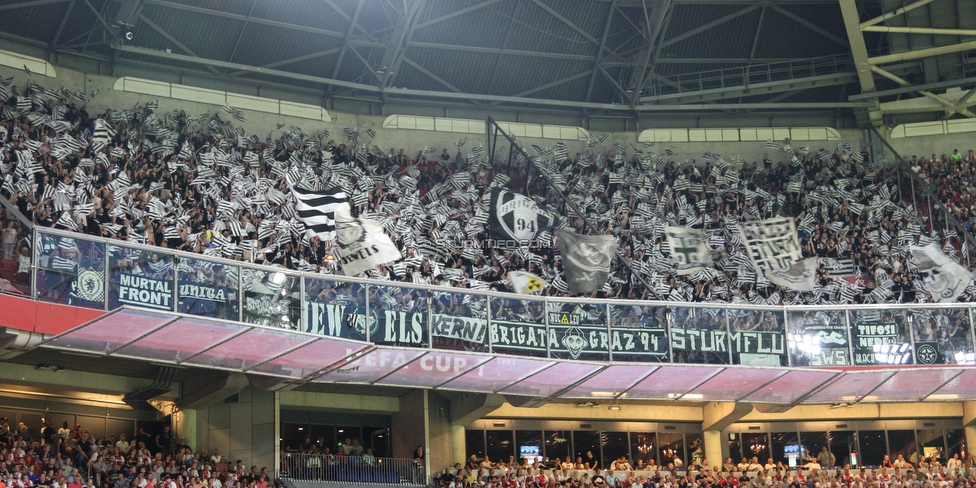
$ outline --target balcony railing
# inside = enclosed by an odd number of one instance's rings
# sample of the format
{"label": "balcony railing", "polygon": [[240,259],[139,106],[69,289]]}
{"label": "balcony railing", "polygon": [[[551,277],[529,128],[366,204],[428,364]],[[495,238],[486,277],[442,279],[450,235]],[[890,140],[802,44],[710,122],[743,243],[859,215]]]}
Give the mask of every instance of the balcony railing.
{"label": "balcony railing", "polygon": [[283,453],[282,459],[281,477],[294,480],[335,483],[368,483],[426,485],[426,471],[422,464],[411,459],[389,458],[374,458],[370,456],[340,456],[304,453]]}

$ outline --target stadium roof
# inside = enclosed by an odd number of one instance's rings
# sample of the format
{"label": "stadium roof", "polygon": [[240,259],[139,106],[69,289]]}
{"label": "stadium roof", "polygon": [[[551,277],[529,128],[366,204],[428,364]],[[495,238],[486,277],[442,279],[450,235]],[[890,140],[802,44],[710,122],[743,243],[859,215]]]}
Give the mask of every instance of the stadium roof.
{"label": "stadium roof", "polygon": [[[960,86],[976,84],[975,18],[960,13],[976,11],[976,0],[865,1],[841,0],[390,0],[21,0],[0,5],[0,37],[23,42],[66,64],[104,69],[107,62],[115,76],[139,66],[165,73],[199,73],[225,85],[277,84],[323,92],[325,97],[348,97],[386,103],[405,101],[493,108],[509,106],[631,112],[723,109],[842,108],[881,115],[873,97],[848,99],[866,91],[902,89],[882,101],[923,96],[913,85],[957,81]],[[953,107],[936,102],[935,112],[969,115],[966,104]]]}

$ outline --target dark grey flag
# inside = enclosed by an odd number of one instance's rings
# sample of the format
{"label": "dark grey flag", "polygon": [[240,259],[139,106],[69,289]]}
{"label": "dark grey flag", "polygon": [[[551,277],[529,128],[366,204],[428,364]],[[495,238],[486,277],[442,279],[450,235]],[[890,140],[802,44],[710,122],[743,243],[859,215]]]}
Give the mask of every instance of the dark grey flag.
{"label": "dark grey flag", "polygon": [[539,234],[548,228],[557,224],[557,216],[540,208],[535,201],[523,195],[505,189],[497,188],[492,189],[489,211],[490,231],[493,238],[501,240],[512,240],[520,242],[526,242],[534,240]]}
{"label": "dark grey flag", "polygon": [[561,240],[559,248],[566,279],[570,293],[589,293],[601,289],[606,281],[610,270],[611,259],[617,243],[615,236],[599,236],[581,235],[567,229],[560,230],[558,236]]}

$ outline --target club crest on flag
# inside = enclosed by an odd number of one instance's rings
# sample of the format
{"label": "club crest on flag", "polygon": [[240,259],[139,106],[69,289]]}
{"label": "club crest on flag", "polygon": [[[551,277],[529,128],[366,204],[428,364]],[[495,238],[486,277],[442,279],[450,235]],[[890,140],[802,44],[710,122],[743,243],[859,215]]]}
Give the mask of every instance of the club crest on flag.
{"label": "club crest on flag", "polygon": [[533,240],[543,231],[557,223],[558,217],[538,207],[535,201],[523,195],[500,188],[493,188],[491,195],[490,213],[491,231],[492,236],[498,239],[511,240],[522,242]]}

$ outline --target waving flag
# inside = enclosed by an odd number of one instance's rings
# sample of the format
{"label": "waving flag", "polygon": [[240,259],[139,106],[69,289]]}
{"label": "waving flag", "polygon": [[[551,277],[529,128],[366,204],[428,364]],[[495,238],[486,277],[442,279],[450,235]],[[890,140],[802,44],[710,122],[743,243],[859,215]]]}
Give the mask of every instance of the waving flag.
{"label": "waving flag", "polygon": [[356,218],[351,215],[351,209],[349,203],[342,203],[334,210],[335,220],[335,227],[339,249],[338,253],[345,274],[349,276],[356,275],[373,268],[399,260],[402,256],[399,250],[389,237],[384,233],[380,224],[374,221],[362,218]]}
{"label": "waving flag", "polygon": [[335,239],[336,233],[335,212],[339,205],[346,202],[348,197],[342,189],[337,187],[324,191],[306,191],[292,186],[292,192],[296,199],[296,209],[299,216],[306,226],[306,231],[311,235],[316,235],[322,240]]}

